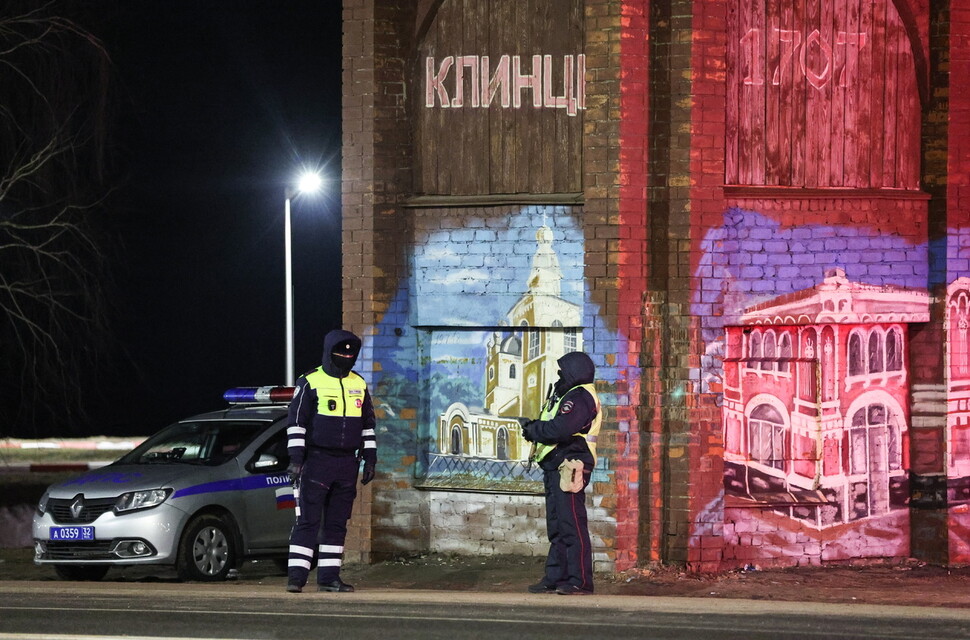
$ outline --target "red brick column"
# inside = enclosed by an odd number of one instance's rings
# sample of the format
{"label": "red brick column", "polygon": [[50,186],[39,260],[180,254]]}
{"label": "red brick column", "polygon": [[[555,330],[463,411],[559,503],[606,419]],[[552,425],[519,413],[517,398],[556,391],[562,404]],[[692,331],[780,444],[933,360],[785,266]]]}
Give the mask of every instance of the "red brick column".
{"label": "red brick column", "polygon": [[638,406],[642,393],[640,358],[643,348],[643,295],[647,287],[647,196],[649,129],[648,90],[649,82],[649,0],[624,3],[621,9],[620,62],[619,183],[618,215],[620,234],[617,244],[618,277],[617,318],[623,342],[619,364],[630,372],[625,389],[618,389],[618,396],[628,398],[628,403],[617,405],[617,421],[628,430],[617,435],[626,440],[622,450],[630,452],[627,456],[618,455],[615,461],[617,500],[617,569],[622,570],[641,561],[657,561],[656,552],[642,546],[641,528],[656,519],[641,512],[643,483],[650,480],[641,474],[643,450],[641,436],[641,413]]}
{"label": "red brick column", "polygon": [[911,541],[911,556],[927,561],[944,563],[948,562],[947,539],[946,474],[946,435],[945,344],[944,323],[946,289],[948,282],[963,274],[951,271],[948,262],[951,258],[946,239],[952,228],[961,226],[959,220],[951,218],[947,189],[948,109],[946,95],[950,83],[946,63],[949,47],[949,2],[937,2],[931,10],[930,31],[928,35],[930,53],[928,103],[923,108],[922,137],[922,188],[932,195],[928,205],[928,222],[930,273],[929,286],[932,297],[930,322],[912,329],[910,348],[912,398],[911,403]]}
{"label": "red brick column", "polygon": [[[409,41],[414,28],[414,3],[403,0],[343,0],[342,173],[343,242],[342,251],[343,325],[364,338],[364,349],[357,368],[373,386],[374,364],[382,356],[374,350],[375,331],[405,271],[404,256],[408,236],[407,221],[401,203],[411,190],[411,153],[407,98],[405,91],[409,57]],[[395,489],[378,480],[364,488],[355,505],[355,514],[350,523],[345,560],[369,560],[372,553],[380,554],[382,522],[394,500]],[[394,461],[380,460],[386,466]]]}
{"label": "red brick column", "polygon": [[[616,529],[611,551],[617,570],[626,570],[638,562],[640,447],[638,406],[640,393],[641,301],[645,283],[646,237],[645,228],[646,144],[646,85],[647,57],[646,1],[587,0],[585,7],[587,109],[584,114],[584,178],[585,274],[599,318],[593,332],[596,353],[603,353],[606,361],[599,376],[617,381],[600,390],[605,402],[608,440],[599,450],[610,459],[611,480],[593,487],[615,514]],[[605,342],[611,333],[615,334],[615,343]]]}
{"label": "red brick column", "polygon": [[[726,137],[726,95],[727,15],[729,4],[726,0],[700,0],[693,3],[691,64],[693,83],[692,89],[690,171],[691,175],[690,200],[691,223],[690,240],[690,289],[695,300],[704,276],[699,267],[703,251],[701,244],[708,230],[722,226],[725,206],[723,190]],[[693,570],[707,572],[721,570],[723,512],[723,440],[720,408],[716,404],[714,394],[702,391],[699,379],[691,379],[693,404],[689,409],[693,435],[690,452],[691,535],[687,566]],[[690,366],[692,371],[700,372],[705,343],[699,330],[702,322],[711,320],[712,312],[701,306],[691,309],[692,327],[690,346]]]}

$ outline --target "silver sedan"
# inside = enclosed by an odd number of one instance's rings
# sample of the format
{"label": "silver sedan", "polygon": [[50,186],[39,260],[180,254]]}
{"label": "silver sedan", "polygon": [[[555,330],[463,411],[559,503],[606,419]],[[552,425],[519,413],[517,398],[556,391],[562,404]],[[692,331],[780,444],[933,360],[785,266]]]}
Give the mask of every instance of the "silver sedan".
{"label": "silver sedan", "polygon": [[[174,565],[182,579],[204,581],[223,580],[247,558],[272,557],[284,567],[290,530],[295,520],[293,490],[288,472],[285,433],[287,395],[277,387],[273,402],[268,402],[268,388],[256,388],[251,395],[225,395],[234,402],[227,410],[198,415],[167,427],[113,463],[49,487],[38,504],[32,525],[36,564],[51,565],[62,579],[100,580],[112,566],[152,564]],[[259,397],[267,396],[267,404],[252,404]]]}

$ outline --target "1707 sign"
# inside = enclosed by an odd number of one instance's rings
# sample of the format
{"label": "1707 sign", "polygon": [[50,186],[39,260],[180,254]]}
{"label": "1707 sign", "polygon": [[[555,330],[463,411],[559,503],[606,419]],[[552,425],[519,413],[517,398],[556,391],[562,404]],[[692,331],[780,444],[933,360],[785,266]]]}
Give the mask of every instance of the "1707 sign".
{"label": "1707 sign", "polygon": [[866,46],[868,39],[866,33],[838,31],[832,43],[816,29],[806,35],[796,30],[773,28],[767,42],[768,50],[764,48],[764,35],[761,29],[751,28],[740,40],[740,53],[747,72],[743,79],[744,85],[763,85],[769,74],[771,85],[779,86],[787,75],[802,74],[814,88],[820,90],[836,79],[839,87],[847,87],[855,75],[859,52]]}

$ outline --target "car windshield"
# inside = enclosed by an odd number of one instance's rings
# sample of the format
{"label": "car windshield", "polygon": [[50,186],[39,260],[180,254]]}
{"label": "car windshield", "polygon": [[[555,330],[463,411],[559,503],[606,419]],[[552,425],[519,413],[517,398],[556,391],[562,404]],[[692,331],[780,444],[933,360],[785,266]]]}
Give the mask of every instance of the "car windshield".
{"label": "car windshield", "polygon": [[163,429],[117,461],[123,464],[192,464],[215,465],[221,464],[233,458],[259,433],[270,423],[265,421],[230,421],[189,421],[175,424]]}

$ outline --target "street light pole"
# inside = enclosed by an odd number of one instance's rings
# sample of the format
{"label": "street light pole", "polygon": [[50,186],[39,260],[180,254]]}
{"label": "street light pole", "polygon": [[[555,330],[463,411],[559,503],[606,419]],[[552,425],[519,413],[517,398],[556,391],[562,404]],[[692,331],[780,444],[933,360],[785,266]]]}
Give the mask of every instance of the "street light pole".
{"label": "street light pole", "polygon": [[291,219],[291,201],[294,191],[287,187],[285,195],[285,216],[284,223],[285,245],[285,271],[286,327],[286,369],[285,382],[286,386],[294,386],[295,365],[294,358],[294,332],[293,309],[292,260]]}
{"label": "street light pole", "polygon": [[322,181],[319,175],[313,172],[304,172],[300,177],[296,188],[290,187],[285,188],[285,215],[284,220],[285,266],[286,334],[286,372],[284,377],[286,386],[294,386],[295,380],[294,335],[293,300],[292,249],[291,216],[291,201],[297,193],[312,194],[320,189]]}

